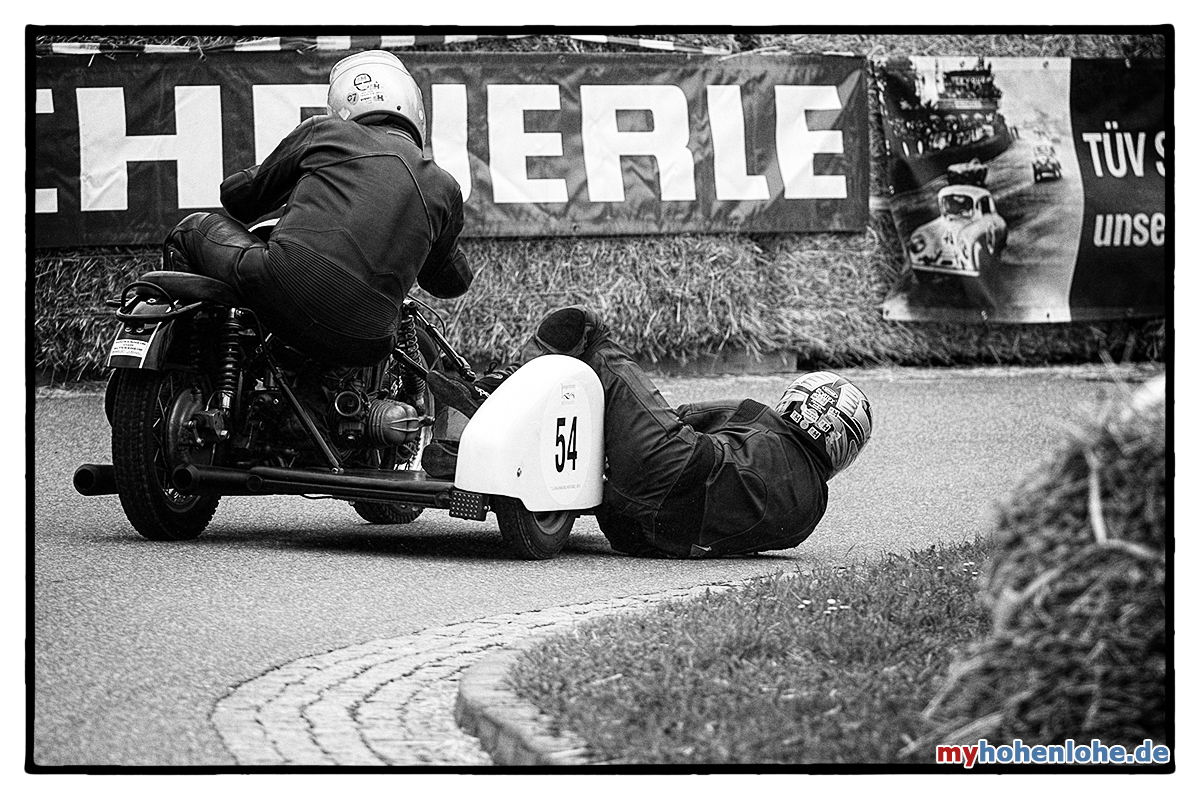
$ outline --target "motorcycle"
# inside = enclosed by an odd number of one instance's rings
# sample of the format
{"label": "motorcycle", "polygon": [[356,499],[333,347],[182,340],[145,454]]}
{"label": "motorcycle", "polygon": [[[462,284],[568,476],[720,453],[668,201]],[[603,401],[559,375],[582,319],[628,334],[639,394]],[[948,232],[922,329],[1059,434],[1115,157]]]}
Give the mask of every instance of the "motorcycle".
{"label": "motorcycle", "polygon": [[411,297],[400,305],[398,345],[388,357],[372,367],[340,369],[311,361],[273,336],[226,283],[196,274],[161,269],[140,276],[109,303],[120,326],[106,362],[112,370],[104,397],[105,412],[112,429],[112,464],[83,464],[74,473],[74,487],[83,496],[117,494],[127,519],[142,536],[155,541],[190,540],[204,533],[224,496],[288,495],[348,501],[359,517],[371,524],[411,524],[428,508],[446,509],[452,517],[482,521],[493,511],[505,544],[518,558],[550,559],[562,549],[578,516],[598,506],[602,495],[603,394],[597,377],[583,362],[559,355],[545,355],[522,366],[489,395],[473,387],[483,403],[462,429],[453,479],[430,477],[421,467],[424,448],[450,424],[426,380],[430,369],[457,373],[469,386],[477,375],[447,339],[444,322],[431,307]]}

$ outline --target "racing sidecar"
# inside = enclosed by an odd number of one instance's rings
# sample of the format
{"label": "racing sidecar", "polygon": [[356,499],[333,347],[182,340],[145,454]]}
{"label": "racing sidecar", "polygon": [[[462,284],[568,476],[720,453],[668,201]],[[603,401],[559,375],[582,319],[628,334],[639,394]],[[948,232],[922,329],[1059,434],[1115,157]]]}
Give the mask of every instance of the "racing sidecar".
{"label": "racing sidecar", "polygon": [[[174,465],[166,490],[184,500],[194,496],[305,495],[379,505],[447,509],[451,517],[485,521],[490,510],[495,513],[504,540],[519,556],[532,559],[550,559],[562,549],[577,517],[600,504],[603,486],[604,398],[599,378],[585,362],[563,355],[544,355],[523,365],[488,396],[462,430],[454,479],[434,479],[419,469],[323,469],[261,465],[239,468],[191,462]],[[83,464],[74,475],[75,488],[85,496],[117,493],[112,464]],[[379,521],[411,521],[415,513],[403,519]]]}

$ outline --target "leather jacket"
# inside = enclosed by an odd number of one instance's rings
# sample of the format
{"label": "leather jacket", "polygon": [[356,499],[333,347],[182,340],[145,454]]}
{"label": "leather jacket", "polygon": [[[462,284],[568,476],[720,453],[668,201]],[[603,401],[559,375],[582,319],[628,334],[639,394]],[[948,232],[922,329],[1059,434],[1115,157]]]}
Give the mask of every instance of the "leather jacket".
{"label": "leather jacket", "polygon": [[415,283],[436,297],[456,297],[466,292],[474,276],[457,240],[463,225],[463,202],[458,182],[427,157],[404,129],[388,124],[367,125],[319,115],[300,123],[261,164],[230,176],[221,185],[221,202],[230,215],[246,225],[284,209],[270,236],[267,272],[291,305],[334,329],[365,338],[390,336],[395,333],[399,305]]}

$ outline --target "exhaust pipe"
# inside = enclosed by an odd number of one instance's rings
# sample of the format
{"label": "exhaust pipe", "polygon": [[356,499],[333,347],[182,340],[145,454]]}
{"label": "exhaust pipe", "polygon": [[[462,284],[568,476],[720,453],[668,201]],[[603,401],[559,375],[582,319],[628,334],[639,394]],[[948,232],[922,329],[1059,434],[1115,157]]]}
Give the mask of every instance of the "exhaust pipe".
{"label": "exhaust pipe", "polygon": [[340,499],[367,500],[416,504],[449,508],[452,482],[435,480],[421,480],[398,474],[391,478],[387,472],[367,471],[356,473],[334,473],[310,470],[269,467],[257,467],[247,470],[191,465],[175,468],[172,474],[172,481],[179,492],[190,495],[329,495]]}
{"label": "exhaust pipe", "polygon": [[73,476],[73,485],[77,492],[86,496],[114,495],[117,491],[113,464],[82,464],[75,472]]}
{"label": "exhaust pipe", "polygon": [[192,464],[178,466],[171,474],[172,483],[179,492],[186,495],[222,495],[227,496],[248,495],[256,493],[249,488],[250,473],[243,470],[192,465]]}

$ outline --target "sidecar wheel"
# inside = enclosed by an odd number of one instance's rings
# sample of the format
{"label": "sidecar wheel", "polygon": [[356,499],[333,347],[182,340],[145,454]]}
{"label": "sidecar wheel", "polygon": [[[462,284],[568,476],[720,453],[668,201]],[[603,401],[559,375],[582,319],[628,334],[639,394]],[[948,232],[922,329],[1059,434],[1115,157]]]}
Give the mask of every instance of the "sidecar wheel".
{"label": "sidecar wheel", "polygon": [[362,501],[351,502],[351,504],[355,512],[365,521],[374,524],[409,524],[416,520],[422,513],[423,507],[397,503],[389,503]]}
{"label": "sidecar wheel", "polygon": [[543,560],[552,558],[558,554],[566,543],[578,513],[574,511],[540,512],[536,513],[528,511],[518,498],[492,497],[492,507],[496,514],[503,540],[510,550],[520,558],[531,560]]}
{"label": "sidecar wheel", "polygon": [[129,521],[142,536],[155,541],[178,541],[198,538],[211,520],[221,499],[216,496],[192,496],[180,494],[169,478],[174,468],[187,463],[211,463],[211,448],[195,449],[188,445],[182,427],[194,412],[204,408],[205,389],[197,378],[180,372],[124,371],[118,378],[113,405],[112,446],[115,480],[120,501]]}

